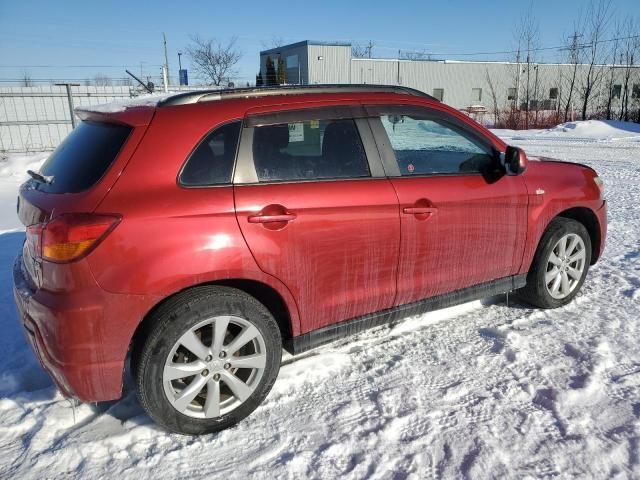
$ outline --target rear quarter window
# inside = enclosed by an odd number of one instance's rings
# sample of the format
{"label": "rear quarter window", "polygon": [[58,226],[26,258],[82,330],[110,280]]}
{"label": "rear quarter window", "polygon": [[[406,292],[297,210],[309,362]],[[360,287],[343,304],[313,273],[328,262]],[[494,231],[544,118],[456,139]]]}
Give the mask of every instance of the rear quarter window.
{"label": "rear quarter window", "polygon": [[179,177],[179,183],[184,186],[206,186],[230,184],[242,122],[234,121],[216,129],[205,138],[196,148],[187,161]]}
{"label": "rear quarter window", "polygon": [[42,166],[40,173],[45,176],[54,176],[51,184],[38,183],[38,190],[50,193],[77,193],[88,189],[97,183],[107,171],[126,142],[132,130],[130,126],[93,122],[82,122],[75,128],[50,156]]}

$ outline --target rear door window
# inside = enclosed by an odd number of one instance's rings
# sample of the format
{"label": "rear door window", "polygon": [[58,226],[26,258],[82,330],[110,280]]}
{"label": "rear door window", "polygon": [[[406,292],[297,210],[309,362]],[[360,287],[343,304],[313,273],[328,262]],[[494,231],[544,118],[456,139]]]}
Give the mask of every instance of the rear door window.
{"label": "rear door window", "polygon": [[253,139],[253,158],[259,182],[331,179],[368,177],[371,175],[364,147],[354,120],[349,118],[330,120],[305,120],[297,122],[255,127]]}
{"label": "rear door window", "polygon": [[241,121],[236,121],[217,128],[206,137],[191,154],[180,175],[180,184],[187,186],[203,186],[222,185],[231,183],[231,178],[233,170],[241,125]]}
{"label": "rear door window", "polygon": [[94,185],[107,171],[124,145],[132,130],[130,126],[93,122],[82,122],[73,130],[44,163],[40,171],[41,175],[54,177],[50,184],[39,183],[37,188],[42,191],[50,193],[76,193],[86,190]]}

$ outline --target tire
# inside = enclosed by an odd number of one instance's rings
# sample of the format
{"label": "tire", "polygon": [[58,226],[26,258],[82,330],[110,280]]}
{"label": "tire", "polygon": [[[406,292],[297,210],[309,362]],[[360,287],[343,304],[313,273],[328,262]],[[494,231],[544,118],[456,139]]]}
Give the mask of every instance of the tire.
{"label": "tire", "polygon": [[[150,317],[140,345],[134,352],[134,374],[139,401],[153,420],[170,431],[183,434],[203,434],[223,430],[237,423],[253,412],[269,394],[278,374],[281,360],[282,342],[278,325],[268,310],[254,298],[237,289],[219,286],[197,287],[177,295],[159,307]],[[218,330],[225,333],[216,336]]]}
{"label": "tire", "polygon": [[[590,265],[592,250],[590,237],[584,225],[572,219],[557,217],[550,222],[540,241],[527,277],[527,285],[516,292],[518,297],[526,302],[538,307],[548,309],[560,307],[570,302],[578,293],[584,282]],[[576,242],[575,249],[568,253],[562,258],[560,242],[566,238],[565,247],[572,248],[572,241]],[[577,253],[583,245],[583,256]],[[568,279],[565,285],[563,276]],[[572,260],[580,258],[581,262]],[[557,291],[553,292],[557,284]]]}

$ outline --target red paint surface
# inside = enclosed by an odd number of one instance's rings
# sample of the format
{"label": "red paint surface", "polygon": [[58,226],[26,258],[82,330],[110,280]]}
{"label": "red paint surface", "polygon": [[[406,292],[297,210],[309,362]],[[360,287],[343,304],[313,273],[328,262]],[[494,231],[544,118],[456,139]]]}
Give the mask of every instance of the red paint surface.
{"label": "red paint surface", "polygon": [[[135,126],[133,134],[107,174],[89,191],[68,195],[52,195],[21,188],[20,219],[27,226],[72,212],[116,214],[123,220],[86,258],[67,264],[32,263],[32,243],[25,244],[24,259],[33,273],[30,287],[16,290],[16,301],[31,342],[40,359],[64,392],[87,402],[119,398],[124,363],[134,332],[147,313],[163,300],[180,291],[199,284],[242,279],[260,283],[276,291],[288,309],[293,336],[357,316],[513,274],[527,272],[539,239],[550,220],[567,209],[584,206],[596,215],[604,246],[606,212],[589,168],[555,162],[531,161],[523,176],[503,176],[491,182],[479,175],[335,181],[189,189],[178,186],[176,179],[182,165],[200,139],[219,124],[253,113],[341,104],[412,104],[447,111],[484,136],[499,150],[504,151],[506,144],[464,115],[440,103],[417,97],[391,94],[343,93],[255,98],[160,108],[144,107],[118,114],[86,114],[89,119],[122,122]],[[268,215],[285,215],[281,221],[264,223],[253,218]],[[23,271],[17,268],[18,284]]]}

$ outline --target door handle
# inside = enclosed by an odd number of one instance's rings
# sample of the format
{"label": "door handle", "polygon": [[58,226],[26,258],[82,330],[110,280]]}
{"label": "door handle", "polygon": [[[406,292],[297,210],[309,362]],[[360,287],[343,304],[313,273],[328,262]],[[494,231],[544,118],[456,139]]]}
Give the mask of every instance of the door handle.
{"label": "door handle", "polygon": [[404,208],[403,209],[403,213],[416,215],[417,214],[436,214],[437,212],[437,208],[433,207],[406,207]]}
{"label": "door handle", "polygon": [[267,223],[284,222],[288,222],[296,219],[297,218],[296,214],[292,213],[285,213],[287,214],[267,215],[252,215],[248,216],[248,223]]}

